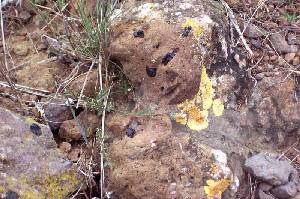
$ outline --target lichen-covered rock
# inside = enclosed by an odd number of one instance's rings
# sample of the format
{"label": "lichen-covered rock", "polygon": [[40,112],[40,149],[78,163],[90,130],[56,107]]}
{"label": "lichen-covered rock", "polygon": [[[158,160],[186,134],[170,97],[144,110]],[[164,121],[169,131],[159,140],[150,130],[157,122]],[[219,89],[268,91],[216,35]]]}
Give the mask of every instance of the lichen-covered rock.
{"label": "lichen-covered rock", "polygon": [[22,199],[63,199],[70,193],[76,190],[80,182],[77,172],[70,161],[66,160],[62,153],[58,149],[54,140],[51,132],[48,127],[41,124],[35,123],[31,118],[23,118],[5,109],[0,108],[0,198],[14,194],[18,196]]}

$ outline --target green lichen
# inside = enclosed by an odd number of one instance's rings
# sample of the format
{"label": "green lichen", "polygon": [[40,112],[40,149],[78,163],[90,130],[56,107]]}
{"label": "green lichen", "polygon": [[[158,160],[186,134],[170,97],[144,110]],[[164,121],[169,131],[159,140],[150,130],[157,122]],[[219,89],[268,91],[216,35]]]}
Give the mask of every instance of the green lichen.
{"label": "green lichen", "polygon": [[4,193],[10,190],[16,191],[20,195],[20,199],[64,199],[67,195],[75,190],[80,183],[77,174],[76,170],[71,170],[61,175],[57,175],[42,177],[40,179],[30,180],[30,181],[24,176],[19,179],[18,183],[15,183],[11,178],[7,178],[7,187],[0,186],[0,193]]}

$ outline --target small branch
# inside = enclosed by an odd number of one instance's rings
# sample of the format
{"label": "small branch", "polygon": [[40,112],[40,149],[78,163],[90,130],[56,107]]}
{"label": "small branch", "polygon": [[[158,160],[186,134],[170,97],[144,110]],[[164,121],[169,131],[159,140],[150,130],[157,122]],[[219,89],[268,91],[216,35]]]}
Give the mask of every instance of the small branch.
{"label": "small branch", "polygon": [[236,19],[235,18],[234,14],[232,10],[229,6],[224,0],[220,0],[223,5],[226,8],[227,12],[228,16],[229,14],[229,18],[231,22],[235,28],[246,49],[249,53],[251,57],[253,56],[253,52],[248,45],[239,27]]}

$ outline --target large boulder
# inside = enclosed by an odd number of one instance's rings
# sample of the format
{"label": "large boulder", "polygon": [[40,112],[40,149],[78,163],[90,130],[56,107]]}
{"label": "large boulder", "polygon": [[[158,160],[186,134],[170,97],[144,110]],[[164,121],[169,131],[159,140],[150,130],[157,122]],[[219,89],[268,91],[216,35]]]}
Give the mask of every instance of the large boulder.
{"label": "large boulder", "polygon": [[80,183],[79,176],[76,171],[71,162],[67,160],[57,147],[49,127],[35,122],[29,118],[23,118],[5,109],[0,108],[0,198],[9,198],[13,195],[23,198],[38,199],[44,198],[55,199],[60,199],[64,198],[70,193],[76,190]]}

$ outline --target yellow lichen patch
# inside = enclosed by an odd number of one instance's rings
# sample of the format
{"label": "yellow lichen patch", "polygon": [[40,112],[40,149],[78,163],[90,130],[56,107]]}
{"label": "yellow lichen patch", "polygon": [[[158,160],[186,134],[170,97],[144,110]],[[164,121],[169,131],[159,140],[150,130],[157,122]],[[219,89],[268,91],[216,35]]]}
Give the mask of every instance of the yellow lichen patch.
{"label": "yellow lichen patch", "polygon": [[209,78],[206,71],[206,69],[203,65],[202,70],[201,77],[200,90],[201,98],[203,105],[202,105],[204,110],[207,110],[212,106],[214,94],[214,90],[212,86],[212,82]]}
{"label": "yellow lichen patch", "polygon": [[192,18],[187,18],[185,22],[185,23],[182,24],[182,28],[192,27],[192,30],[195,37],[197,38],[201,36],[202,36],[204,30],[203,28],[197,20]]}
{"label": "yellow lichen patch", "polygon": [[70,192],[75,190],[79,183],[76,172],[71,172],[66,173],[61,176],[50,176],[45,179],[43,186],[43,191],[46,195],[48,199],[62,199],[66,197]]}
{"label": "yellow lichen patch", "polygon": [[215,115],[216,116],[221,116],[223,113],[224,109],[224,105],[220,99],[215,99],[213,102],[213,108],[212,106],[213,112]]}
{"label": "yellow lichen patch", "polygon": [[181,124],[186,125],[192,130],[199,131],[208,128],[209,124],[208,117],[210,108],[213,106],[213,111],[217,117],[218,116],[222,115],[224,107],[222,103],[219,99],[214,100],[214,91],[213,87],[212,82],[208,76],[206,70],[205,66],[202,66],[201,80],[198,93],[194,97],[193,99],[189,100],[177,105],[180,112],[175,114],[175,121]]}
{"label": "yellow lichen patch", "polygon": [[28,123],[26,124],[30,125],[34,123],[37,123],[34,119],[30,117],[26,117],[25,119],[25,123]]}
{"label": "yellow lichen patch", "polygon": [[221,199],[222,193],[228,188],[231,183],[231,181],[227,179],[222,179],[217,181],[211,180],[207,180],[207,186],[204,186],[204,190],[206,194],[208,199],[214,199],[216,198]]}

